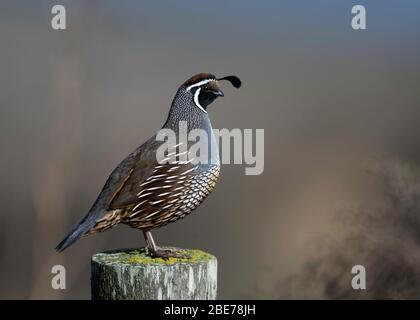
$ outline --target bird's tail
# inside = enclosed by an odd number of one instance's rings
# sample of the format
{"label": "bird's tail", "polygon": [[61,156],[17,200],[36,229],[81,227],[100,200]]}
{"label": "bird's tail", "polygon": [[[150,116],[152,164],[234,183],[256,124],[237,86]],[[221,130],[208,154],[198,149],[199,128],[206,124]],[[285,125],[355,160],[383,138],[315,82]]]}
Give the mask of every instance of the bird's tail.
{"label": "bird's tail", "polygon": [[89,232],[91,228],[95,225],[99,216],[103,214],[103,211],[97,212],[92,212],[87,215],[64,239],[59,243],[55,249],[57,252],[61,252],[81,238]]}

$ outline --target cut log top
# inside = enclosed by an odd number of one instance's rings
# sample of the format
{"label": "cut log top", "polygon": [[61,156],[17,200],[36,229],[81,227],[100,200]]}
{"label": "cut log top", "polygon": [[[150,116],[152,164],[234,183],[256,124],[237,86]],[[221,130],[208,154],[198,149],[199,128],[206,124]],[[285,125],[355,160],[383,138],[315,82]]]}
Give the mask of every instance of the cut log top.
{"label": "cut log top", "polygon": [[201,299],[215,299],[217,290],[217,259],[213,256],[200,250],[181,249],[179,253],[189,257],[167,259],[153,258],[145,254],[145,249],[139,249],[125,249],[95,254],[92,258],[92,268],[91,279],[92,299],[131,300],[144,300],[157,299],[161,300],[184,299],[190,300]]}

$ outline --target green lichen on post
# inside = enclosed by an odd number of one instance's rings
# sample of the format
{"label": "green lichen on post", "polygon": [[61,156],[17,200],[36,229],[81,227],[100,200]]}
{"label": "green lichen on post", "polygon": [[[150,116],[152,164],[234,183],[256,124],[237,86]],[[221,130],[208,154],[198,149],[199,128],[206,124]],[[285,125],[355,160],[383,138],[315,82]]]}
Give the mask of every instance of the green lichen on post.
{"label": "green lichen on post", "polygon": [[210,260],[213,256],[207,253],[200,250],[192,249],[180,249],[176,252],[182,257],[170,257],[169,259],[157,258],[152,258],[144,248],[139,249],[134,249],[130,251],[124,251],[116,252],[102,256],[104,257],[101,258],[106,259],[106,263],[133,264],[159,264],[172,265],[176,263],[197,263]]}

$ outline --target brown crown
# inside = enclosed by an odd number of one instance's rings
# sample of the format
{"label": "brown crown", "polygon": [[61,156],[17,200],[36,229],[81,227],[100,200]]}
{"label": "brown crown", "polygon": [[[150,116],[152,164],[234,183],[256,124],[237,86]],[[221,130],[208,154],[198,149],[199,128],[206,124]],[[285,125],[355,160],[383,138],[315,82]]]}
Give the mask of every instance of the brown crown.
{"label": "brown crown", "polygon": [[216,79],[214,75],[209,73],[200,73],[198,74],[197,74],[192,77],[185,82],[184,83],[183,85],[188,86],[192,85],[201,81],[209,79]]}

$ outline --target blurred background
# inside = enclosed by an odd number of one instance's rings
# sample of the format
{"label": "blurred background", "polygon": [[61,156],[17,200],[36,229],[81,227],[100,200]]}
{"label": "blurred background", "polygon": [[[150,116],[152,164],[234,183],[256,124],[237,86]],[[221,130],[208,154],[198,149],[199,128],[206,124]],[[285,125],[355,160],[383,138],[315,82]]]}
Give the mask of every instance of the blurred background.
{"label": "blurred background", "polygon": [[[4,1],[0,5],[0,222],[0,299],[90,299],[90,256],[99,251],[144,245],[141,232],[121,225],[105,233],[83,239],[60,255],[53,249],[87,212],[112,169],[127,155],[159,129],[165,119],[174,94],[181,83],[197,72],[210,72],[220,76],[236,73],[244,82],[239,91],[226,86],[225,96],[210,107],[214,128],[265,128],[265,170],[261,176],[246,176],[243,165],[224,165],[216,190],[192,216],[156,231],[155,238],[159,244],[201,249],[213,253],[219,260],[219,298],[293,299],[298,298],[420,298],[420,128],[418,124],[420,113],[420,1],[210,1],[60,1],[67,13],[67,31],[56,31],[51,28],[51,8],[57,1]],[[351,7],[356,4],[364,4],[367,11],[367,31],[354,31],[351,27]],[[367,291],[351,290],[351,267],[357,264],[365,265],[367,273]],[[52,290],[51,285],[51,267],[62,263],[67,269],[67,290]]]}

